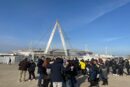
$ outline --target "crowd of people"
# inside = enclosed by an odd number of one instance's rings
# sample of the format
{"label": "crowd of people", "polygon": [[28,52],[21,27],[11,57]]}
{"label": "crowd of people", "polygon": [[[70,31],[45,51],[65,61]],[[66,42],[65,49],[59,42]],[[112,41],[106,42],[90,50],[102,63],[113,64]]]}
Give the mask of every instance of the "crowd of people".
{"label": "crowd of people", "polygon": [[102,85],[108,85],[108,74],[111,73],[115,76],[123,76],[124,73],[128,75],[130,74],[129,68],[130,68],[129,62],[126,58],[125,60],[122,58],[108,59],[104,61],[103,60],[99,58],[100,59],[93,59],[85,61],[82,59],[83,60],[78,60],[78,58],[70,59],[72,60],[66,59],[65,59],[58,57],[53,59],[49,58],[41,57],[42,58],[38,58],[37,64],[32,60],[28,61],[28,59],[26,58],[19,63],[20,76],[19,79],[20,82],[24,81],[28,81],[26,79],[26,72],[28,71],[29,76],[28,79],[30,81],[34,79],[35,80],[36,80],[35,71],[36,66],[37,66],[38,80],[37,86],[40,87],[79,87],[77,77],[81,76],[86,78],[90,84],[90,86],[88,87],[99,87],[99,82],[102,81]]}

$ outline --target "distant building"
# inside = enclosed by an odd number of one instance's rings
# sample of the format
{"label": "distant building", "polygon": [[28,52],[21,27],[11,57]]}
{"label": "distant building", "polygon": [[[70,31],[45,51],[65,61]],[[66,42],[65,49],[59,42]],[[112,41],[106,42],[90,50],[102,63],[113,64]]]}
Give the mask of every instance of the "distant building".
{"label": "distant building", "polygon": [[11,62],[12,64],[17,63],[24,59],[25,57],[21,55],[16,55],[12,53],[11,54],[9,53],[0,53],[0,63],[8,64],[10,59],[11,59]]}

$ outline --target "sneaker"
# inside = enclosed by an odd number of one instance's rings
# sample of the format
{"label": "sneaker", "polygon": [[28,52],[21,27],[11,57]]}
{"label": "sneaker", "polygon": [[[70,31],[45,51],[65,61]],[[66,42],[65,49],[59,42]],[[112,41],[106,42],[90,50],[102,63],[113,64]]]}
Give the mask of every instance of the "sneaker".
{"label": "sneaker", "polygon": [[27,80],[30,82],[31,82],[31,80]]}
{"label": "sneaker", "polygon": [[20,82],[22,82],[22,80],[17,81]]}
{"label": "sneaker", "polygon": [[38,79],[33,79],[33,81],[36,81]]}

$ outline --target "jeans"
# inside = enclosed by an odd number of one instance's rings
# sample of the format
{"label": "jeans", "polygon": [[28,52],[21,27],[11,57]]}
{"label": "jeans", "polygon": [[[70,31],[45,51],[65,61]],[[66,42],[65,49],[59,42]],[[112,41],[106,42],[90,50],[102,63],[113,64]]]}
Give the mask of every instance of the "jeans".
{"label": "jeans", "polygon": [[39,74],[38,81],[38,86],[41,86],[43,82],[43,74]]}
{"label": "jeans", "polygon": [[53,87],[62,87],[63,83],[61,82],[53,82]]}
{"label": "jeans", "polygon": [[66,81],[66,87],[76,87],[77,83],[76,85],[77,82],[75,77],[72,77]]}
{"label": "jeans", "polygon": [[71,80],[67,80],[66,83],[66,87],[71,87]]}

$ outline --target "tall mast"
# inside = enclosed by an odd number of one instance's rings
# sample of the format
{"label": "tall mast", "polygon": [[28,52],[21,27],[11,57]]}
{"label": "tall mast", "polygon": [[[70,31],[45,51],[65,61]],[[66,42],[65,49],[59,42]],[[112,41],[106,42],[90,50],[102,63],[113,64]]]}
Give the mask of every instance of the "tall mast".
{"label": "tall mast", "polygon": [[61,26],[60,25],[58,21],[56,21],[56,24],[55,24],[51,34],[49,40],[47,44],[47,46],[45,50],[44,54],[47,54],[53,39],[54,35],[56,31],[56,29],[58,29],[62,43],[64,49],[65,55],[66,56],[68,56],[67,50],[64,37]]}

